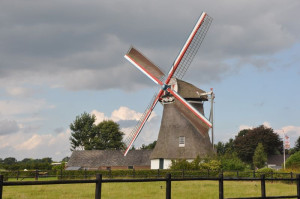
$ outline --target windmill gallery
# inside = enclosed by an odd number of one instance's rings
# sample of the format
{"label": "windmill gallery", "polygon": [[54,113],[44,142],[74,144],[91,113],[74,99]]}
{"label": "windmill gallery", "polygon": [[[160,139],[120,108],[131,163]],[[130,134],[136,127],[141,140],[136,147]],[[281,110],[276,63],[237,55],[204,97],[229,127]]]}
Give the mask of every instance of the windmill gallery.
{"label": "windmill gallery", "polygon": [[[214,153],[213,146],[213,130],[212,128],[211,140],[208,133],[213,124],[212,111],[209,120],[204,115],[203,101],[211,100],[213,105],[214,94],[212,91],[206,92],[189,83],[182,80],[184,75],[196,54],[212,22],[212,18],[205,13],[202,13],[186,42],[174,62],[167,76],[155,65],[147,58],[132,46],[124,57],[148,77],[155,83],[160,86],[159,91],[153,98],[151,102],[134,129],[124,141],[127,147],[125,151],[109,150],[99,151],[101,150],[85,151],[74,151],[68,163],[68,169],[102,169],[125,168],[135,168],[168,169],[171,165],[171,160],[180,159],[193,160],[198,156],[202,157]],[[156,146],[153,150],[140,150],[130,151],[133,144],[141,132],[146,122],[154,108],[159,101],[163,106],[163,113]]]}

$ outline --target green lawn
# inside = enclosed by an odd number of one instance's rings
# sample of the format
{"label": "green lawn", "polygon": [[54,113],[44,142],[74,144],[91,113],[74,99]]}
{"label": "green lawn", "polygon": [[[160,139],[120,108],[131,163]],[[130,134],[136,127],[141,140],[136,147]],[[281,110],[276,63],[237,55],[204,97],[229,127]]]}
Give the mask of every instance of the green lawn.
{"label": "green lawn", "polygon": [[[95,184],[72,184],[70,185],[47,185],[25,186],[5,186],[3,189],[3,198],[6,199],[64,199],[89,199],[95,197]],[[146,199],[148,198],[161,199],[165,198],[165,182],[146,182],[142,183],[104,183],[102,186],[102,198],[105,199]],[[185,181],[181,182],[172,182],[172,199],[197,199],[201,198],[205,199],[210,198],[218,198],[218,182],[214,181]],[[225,181],[224,184],[225,198],[234,197],[241,197],[260,196],[260,182],[246,182],[238,181],[240,182]],[[296,184],[274,183],[266,183],[267,196],[290,195],[296,195]]]}

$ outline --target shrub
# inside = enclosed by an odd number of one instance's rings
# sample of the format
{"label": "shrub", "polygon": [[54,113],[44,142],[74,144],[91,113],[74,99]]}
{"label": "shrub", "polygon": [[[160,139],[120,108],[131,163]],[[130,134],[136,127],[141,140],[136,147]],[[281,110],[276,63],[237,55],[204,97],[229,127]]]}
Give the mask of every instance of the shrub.
{"label": "shrub", "polygon": [[300,167],[300,151],[299,151],[295,153],[289,157],[286,161],[286,168],[297,169],[299,169]]}

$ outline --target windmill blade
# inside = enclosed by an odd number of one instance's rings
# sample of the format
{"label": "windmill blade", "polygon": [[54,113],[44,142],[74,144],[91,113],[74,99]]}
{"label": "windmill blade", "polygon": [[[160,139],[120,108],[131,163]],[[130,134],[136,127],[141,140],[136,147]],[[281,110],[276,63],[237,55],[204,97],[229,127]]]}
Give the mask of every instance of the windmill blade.
{"label": "windmill blade", "polygon": [[186,71],[190,65],[198,50],[211,24],[212,20],[213,19],[209,16],[208,16],[204,11],[198,20],[193,30],[187,40],[185,44],[179,54],[175,60],[173,65],[169,72],[168,77],[166,81],[166,84],[168,84],[171,78],[174,76],[179,79],[182,79]]}
{"label": "windmill blade", "polygon": [[137,138],[140,133],[146,122],[150,116],[160,97],[163,93],[163,90],[159,90],[161,91],[156,95],[154,95],[153,100],[152,98],[151,102],[145,111],[135,127],[129,135],[124,141],[127,147],[124,153],[124,156],[126,156],[129,150]]}
{"label": "windmill blade", "polygon": [[133,47],[131,47],[128,52],[124,57],[135,66],[142,72],[145,74],[152,80],[157,84],[158,84],[162,85],[161,80],[164,76],[164,74],[160,69],[141,53]]}
{"label": "windmill blade", "polygon": [[192,123],[194,127],[198,129],[202,134],[205,137],[208,130],[208,129],[212,127],[212,125],[210,121],[189,103],[176,92],[168,88],[168,92],[169,92],[178,100],[175,100],[175,105],[178,110]]}

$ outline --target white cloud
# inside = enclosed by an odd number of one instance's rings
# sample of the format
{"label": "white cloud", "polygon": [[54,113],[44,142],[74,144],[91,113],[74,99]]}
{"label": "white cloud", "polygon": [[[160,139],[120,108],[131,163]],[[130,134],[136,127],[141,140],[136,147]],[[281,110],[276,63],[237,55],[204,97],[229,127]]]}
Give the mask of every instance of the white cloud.
{"label": "white cloud", "polygon": [[[104,120],[112,120],[116,122],[126,120],[134,120],[139,121],[142,116],[143,113],[136,112],[136,111],[124,106],[121,106],[119,109],[115,110],[111,113],[111,116],[105,116],[105,114],[96,110],[94,110],[90,113],[95,115],[97,119],[96,120],[96,125]],[[153,118],[157,116],[155,112],[153,111],[151,114],[151,115],[148,120],[149,121]]]}
{"label": "white cloud", "polygon": [[14,133],[18,131],[20,127],[16,121],[12,120],[0,120],[0,135],[2,135]]}
{"label": "white cloud", "polygon": [[[228,59],[247,60],[260,67],[268,67],[269,60],[264,58],[257,64],[257,56],[261,57],[270,55],[288,48],[299,40],[300,30],[296,20],[290,20],[298,17],[300,4],[298,0],[290,0],[288,5],[280,0],[274,0],[271,5],[267,0],[245,2],[245,1],[238,2],[231,0],[219,2],[217,7],[213,2],[206,1],[190,0],[189,3],[168,0],[163,2],[159,1],[152,2],[133,0],[135,7],[119,1],[112,1],[108,3],[103,1],[93,1],[88,4],[84,4],[79,1],[74,1],[71,6],[68,1],[62,0],[58,1],[42,2],[32,1],[17,1],[20,6],[16,7],[14,1],[1,2],[0,10],[3,26],[0,27],[0,40],[4,42],[0,47],[1,72],[0,77],[1,86],[8,83],[18,85],[25,83],[40,84],[41,82],[74,90],[119,88],[128,89],[147,84],[136,75],[137,71],[131,71],[131,66],[127,65],[123,57],[131,43],[140,49],[156,63],[161,66],[169,66],[172,62],[180,49],[200,12],[199,6],[203,8],[215,19],[204,43],[204,48],[197,57],[210,69],[205,69],[203,64],[195,64],[191,78],[205,84],[211,81],[219,81],[224,75],[245,64],[229,65],[224,64]],[[8,92],[13,95],[23,95],[27,92],[18,87]],[[168,12],[162,8],[166,6],[171,7]],[[135,10],[144,10],[142,14]],[[177,15],[170,14],[171,10]],[[163,69],[168,71],[168,67]]]}
{"label": "white cloud", "polygon": [[56,134],[47,134],[27,133],[19,132],[19,133],[2,136],[0,136],[0,150],[5,152],[2,156],[10,157],[15,157],[20,160],[26,157],[31,158],[53,157],[55,161],[56,160],[60,160],[64,157],[70,154],[70,146],[69,144],[70,130]]}
{"label": "white cloud", "polygon": [[[110,117],[106,116],[105,115],[105,114],[96,110],[92,110],[91,114],[93,114],[97,117],[96,124],[100,123],[104,120],[112,120],[116,122],[131,121],[133,120],[137,122],[133,122],[135,123],[129,122],[133,125],[128,127],[123,127],[121,125],[121,131],[125,134],[124,137],[125,138],[132,133],[132,131],[137,123],[140,119],[142,115],[142,113],[137,112],[127,107],[122,106],[118,109],[113,111]],[[157,139],[159,128],[160,119],[158,118],[154,110],[144,126],[142,131],[137,139],[134,144],[135,147],[139,147],[143,144],[147,144]]]}
{"label": "white cloud", "polygon": [[34,93],[32,89],[21,87],[7,87],[6,90],[7,93],[12,96],[19,97],[28,97],[32,95]]}
{"label": "white cloud", "polygon": [[16,115],[21,114],[25,114],[34,113],[40,111],[44,109],[51,109],[55,107],[54,105],[50,105],[43,99],[32,99],[28,100],[1,100],[0,103],[0,115],[5,116]]}
{"label": "white cloud", "polygon": [[247,129],[253,129],[253,126],[244,125],[240,125],[239,127],[239,131]]}

